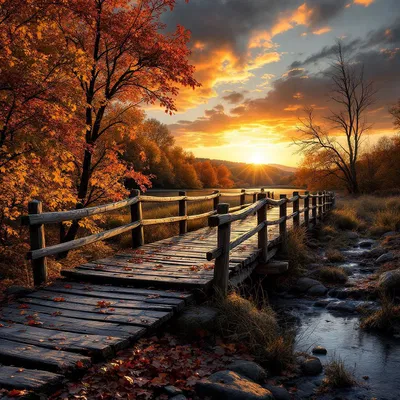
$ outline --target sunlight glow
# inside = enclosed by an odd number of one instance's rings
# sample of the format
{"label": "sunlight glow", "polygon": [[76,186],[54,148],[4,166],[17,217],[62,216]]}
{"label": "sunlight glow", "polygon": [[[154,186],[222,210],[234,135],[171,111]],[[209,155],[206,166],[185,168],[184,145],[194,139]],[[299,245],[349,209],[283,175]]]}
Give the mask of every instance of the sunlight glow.
{"label": "sunlight glow", "polygon": [[263,156],[260,152],[255,152],[251,154],[250,158],[250,162],[253,164],[257,165],[264,164],[265,162],[265,160]]}

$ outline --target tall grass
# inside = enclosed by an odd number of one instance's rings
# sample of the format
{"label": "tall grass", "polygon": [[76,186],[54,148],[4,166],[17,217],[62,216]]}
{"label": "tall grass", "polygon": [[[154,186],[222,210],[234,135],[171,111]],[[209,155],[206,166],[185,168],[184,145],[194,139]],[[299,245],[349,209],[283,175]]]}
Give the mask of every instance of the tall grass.
{"label": "tall grass", "polygon": [[352,386],[356,384],[355,378],[353,373],[348,370],[347,369],[343,360],[338,357],[334,357],[325,367],[325,375],[324,384],[332,388],[347,388]]}
{"label": "tall grass", "polygon": [[306,264],[310,260],[309,251],[307,247],[307,234],[305,228],[296,228],[288,232],[287,245],[287,254],[289,262],[290,270],[296,276],[300,271]]}

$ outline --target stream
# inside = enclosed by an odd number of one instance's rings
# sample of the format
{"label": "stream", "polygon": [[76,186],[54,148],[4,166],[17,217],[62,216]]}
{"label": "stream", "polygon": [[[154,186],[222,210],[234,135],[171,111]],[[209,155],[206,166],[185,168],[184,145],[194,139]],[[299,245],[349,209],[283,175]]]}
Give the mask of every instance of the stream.
{"label": "stream", "polygon": [[[330,291],[324,298],[304,298],[286,294],[277,299],[277,304],[281,310],[293,317],[297,322],[296,350],[311,353],[312,348],[316,346],[324,346],[327,350],[327,355],[317,355],[323,364],[330,361],[333,357],[342,359],[345,363],[347,368],[352,371],[359,385],[352,389],[338,392],[334,394],[318,396],[317,399],[365,399],[396,400],[400,399],[400,343],[399,338],[386,336],[375,333],[366,332],[359,327],[360,314],[341,310],[331,310],[324,307],[331,301],[352,306],[364,303],[374,308],[378,304],[374,301],[365,302],[346,299],[338,300],[334,291]],[[359,266],[364,254],[370,250],[356,245],[353,249],[341,252],[346,258],[346,262],[335,264],[345,268],[350,271],[351,275],[346,286],[355,286],[367,278],[373,271]],[[315,378],[303,378],[303,382],[298,382],[299,392],[298,399],[312,398],[313,392],[322,382],[323,375]]]}

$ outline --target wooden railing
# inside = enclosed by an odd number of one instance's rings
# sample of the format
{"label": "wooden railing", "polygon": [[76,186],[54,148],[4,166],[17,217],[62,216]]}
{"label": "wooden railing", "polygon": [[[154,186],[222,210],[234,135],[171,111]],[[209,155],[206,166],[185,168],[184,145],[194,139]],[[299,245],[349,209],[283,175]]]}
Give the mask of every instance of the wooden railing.
{"label": "wooden railing", "polygon": [[[32,264],[34,284],[38,286],[47,281],[47,257],[70,251],[86,245],[111,238],[130,231],[132,235],[132,247],[136,248],[144,245],[144,232],[143,227],[153,225],[169,223],[179,223],[179,234],[187,233],[187,222],[209,217],[218,213],[220,197],[239,197],[241,203],[237,206],[223,209],[232,213],[252,206],[258,195],[273,197],[275,195],[262,189],[258,191],[249,192],[243,191],[235,193],[223,193],[216,191],[209,195],[203,196],[187,196],[185,191],[179,192],[179,196],[169,197],[149,196],[141,195],[138,190],[133,190],[128,199],[113,203],[91,207],[59,212],[42,212],[42,202],[35,200],[29,202],[28,209],[29,215],[22,217],[22,224],[30,227],[30,250],[27,255]],[[45,234],[45,225],[77,220],[105,213],[122,209],[130,206],[131,223],[105,231],[70,241],[46,247]],[[178,202],[178,216],[155,219],[143,219],[142,203],[148,202],[157,203],[167,203]],[[188,215],[188,202],[209,201],[213,200],[213,205],[211,210],[202,214]],[[246,204],[245,200],[248,195],[252,195],[252,202]]]}
{"label": "wooden railing", "polygon": [[[266,262],[268,258],[268,248],[273,244],[280,244],[282,251],[287,252],[287,221],[293,218],[293,228],[300,227],[300,216],[304,213],[304,221],[302,225],[307,229],[318,224],[318,221],[323,219],[327,212],[333,208],[335,203],[335,193],[326,191],[313,194],[307,192],[303,195],[293,191],[293,196],[289,198],[285,194],[280,195],[280,200],[271,199],[263,192],[257,194],[257,201],[238,212],[230,213],[229,204],[225,203],[218,204],[217,214],[209,217],[209,227],[218,227],[217,240],[217,247],[206,253],[207,261],[215,260],[214,275],[214,286],[222,295],[226,294],[228,289],[230,252],[244,242],[257,234],[258,238],[259,262]],[[231,223],[242,220],[257,212],[257,226],[231,241]],[[267,220],[267,207],[279,207],[279,219],[271,221]],[[272,241],[268,241],[268,226],[279,225],[279,235]],[[288,215],[288,206],[291,202],[293,211]],[[303,206],[300,210],[300,200],[303,200]]]}

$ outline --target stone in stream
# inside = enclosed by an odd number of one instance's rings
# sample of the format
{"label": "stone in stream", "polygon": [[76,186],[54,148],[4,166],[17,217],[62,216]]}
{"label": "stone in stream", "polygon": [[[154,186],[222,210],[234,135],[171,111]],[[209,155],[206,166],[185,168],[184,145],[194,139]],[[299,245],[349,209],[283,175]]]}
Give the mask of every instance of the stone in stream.
{"label": "stone in stream", "polygon": [[385,263],[391,261],[393,261],[395,258],[394,254],[392,252],[388,252],[388,253],[383,254],[375,260],[379,264]]}
{"label": "stone in stream", "polygon": [[175,397],[182,394],[182,390],[172,385],[168,385],[164,387],[164,390],[169,397]]}
{"label": "stone in stream", "polygon": [[396,269],[396,270],[389,271],[382,273],[379,279],[378,284],[380,288],[387,292],[398,290],[400,289],[400,269]]}
{"label": "stone in stream", "polygon": [[373,240],[364,240],[359,243],[359,247],[362,248],[371,248],[374,242]]}
{"label": "stone in stream", "polygon": [[313,354],[317,354],[326,355],[327,353],[327,349],[321,346],[317,346],[313,348],[312,351]]}
{"label": "stone in stream", "polygon": [[311,296],[321,296],[325,295],[328,290],[324,285],[320,284],[312,287],[307,291],[307,294]]}
{"label": "stone in stream", "polygon": [[345,235],[347,239],[354,240],[358,239],[359,238],[359,234],[357,232],[351,231],[345,231]]}
{"label": "stone in stream", "polygon": [[227,366],[227,370],[228,369],[237,373],[257,383],[263,383],[267,377],[267,372],[258,364],[254,362],[245,360],[237,360]]}
{"label": "stone in stream", "polygon": [[[323,294],[325,294],[327,290],[323,284],[319,281],[311,278],[304,277],[299,279],[298,278],[297,284],[296,282],[295,288],[298,292],[302,293],[306,293],[307,291],[307,294],[313,295],[312,293],[319,293],[325,291]],[[318,286],[318,289],[314,289],[316,290],[309,294],[310,289],[311,289],[316,286]],[[318,294],[313,294],[316,295],[320,295]]]}
{"label": "stone in stream", "polygon": [[220,371],[211,375],[208,379],[198,381],[195,386],[196,393],[201,397],[210,397],[211,399],[230,400],[274,400],[272,393],[258,384],[232,371],[224,370],[226,371]]}
{"label": "stone in stream", "polygon": [[187,400],[187,398],[182,394],[177,395],[172,397],[171,396],[169,400]]}
{"label": "stone in stream", "polygon": [[321,373],[323,369],[322,364],[318,357],[307,357],[301,364],[301,368],[304,374],[309,376],[313,376],[317,375]]}
{"label": "stone in stream", "polygon": [[272,393],[274,400],[290,400],[291,398],[290,394],[289,393],[284,387],[280,386],[275,386],[268,384],[264,384],[263,387],[264,388],[268,390]]}
{"label": "stone in stream", "polygon": [[381,247],[375,247],[368,252],[364,253],[364,256],[368,258],[372,258],[375,259],[379,257],[385,253],[385,250]]}

